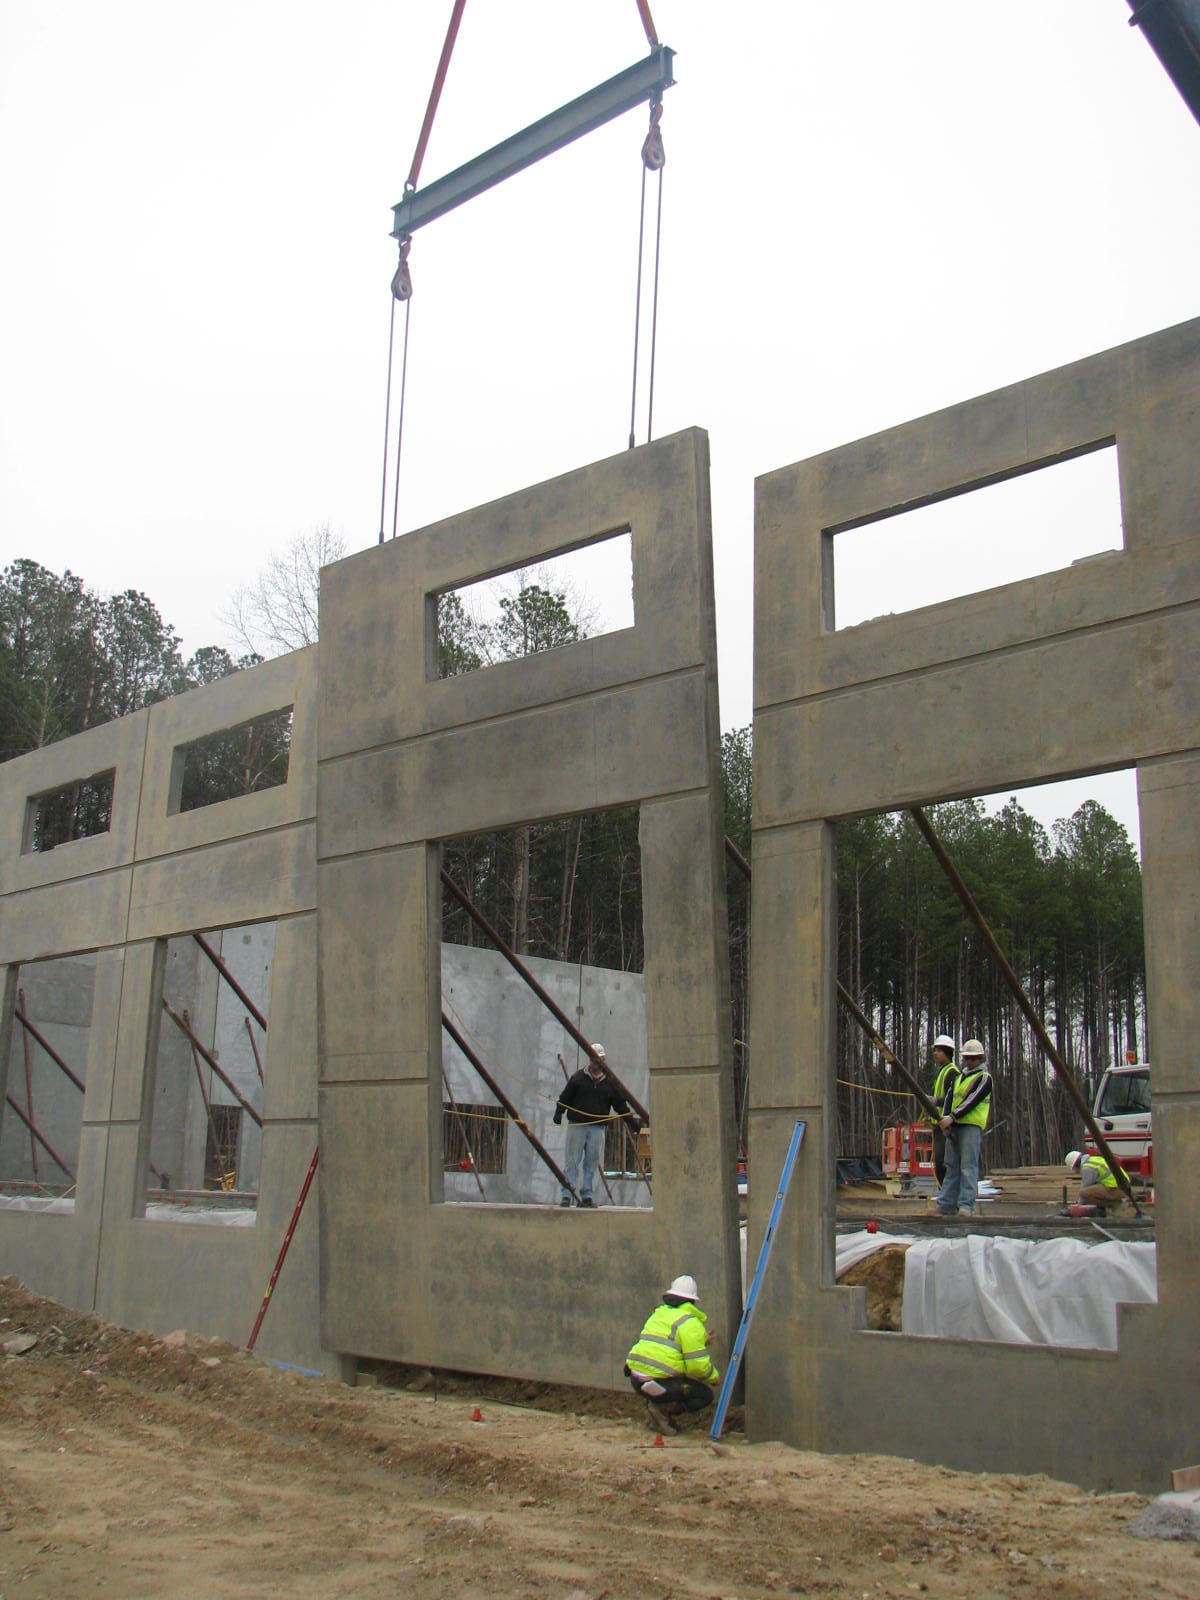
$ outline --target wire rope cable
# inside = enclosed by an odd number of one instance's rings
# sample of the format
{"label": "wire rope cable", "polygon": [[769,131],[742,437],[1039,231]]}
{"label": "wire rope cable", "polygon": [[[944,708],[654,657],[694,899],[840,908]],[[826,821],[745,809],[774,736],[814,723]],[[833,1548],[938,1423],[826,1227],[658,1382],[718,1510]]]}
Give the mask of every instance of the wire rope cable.
{"label": "wire rope cable", "polygon": [[381,545],[384,541],[384,531],[386,515],[387,459],[390,440],[390,411],[392,382],[395,312],[396,300],[394,295],[389,294],[390,311],[385,402],[385,414],[383,434],[380,523],[378,541]]}
{"label": "wire rope cable", "polygon": [[400,391],[394,472],[393,477],[393,513],[391,538],[395,538],[397,534],[401,459],[405,413],[407,370],[411,313],[411,297],[405,300],[405,315],[401,370]]}

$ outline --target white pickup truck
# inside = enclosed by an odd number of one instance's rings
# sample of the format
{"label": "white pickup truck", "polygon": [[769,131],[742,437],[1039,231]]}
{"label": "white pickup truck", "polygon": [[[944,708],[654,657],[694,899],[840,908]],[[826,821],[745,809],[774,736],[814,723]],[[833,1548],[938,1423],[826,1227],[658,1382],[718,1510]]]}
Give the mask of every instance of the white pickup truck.
{"label": "white pickup truck", "polygon": [[[1153,1154],[1150,1067],[1148,1063],[1134,1063],[1107,1069],[1101,1078],[1093,1108],[1093,1115],[1114,1155],[1129,1174],[1139,1173],[1148,1181],[1153,1175]],[[1096,1148],[1089,1134],[1085,1140],[1085,1150],[1090,1153]]]}

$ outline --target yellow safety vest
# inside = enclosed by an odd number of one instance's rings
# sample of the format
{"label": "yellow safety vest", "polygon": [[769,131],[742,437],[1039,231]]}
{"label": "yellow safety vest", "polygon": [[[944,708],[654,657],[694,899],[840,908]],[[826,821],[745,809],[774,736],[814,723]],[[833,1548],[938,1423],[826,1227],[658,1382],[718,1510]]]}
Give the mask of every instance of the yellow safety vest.
{"label": "yellow safety vest", "polygon": [[977,1125],[982,1129],[986,1128],[990,1110],[990,1093],[981,1101],[959,1118],[957,1114],[959,1105],[983,1073],[979,1069],[969,1074],[961,1071],[954,1088],[951,1109],[951,1113],[958,1125]]}
{"label": "yellow safety vest", "polygon": [[955,1062],[951,1061],[941,1068],[935,1080],[931,1096],[940,1117],[947,1090],[947,1080],[950,1075],[959,1073],[959,1069]]}
{"label": "yellow safety vest", "polygon": [[[1118,1179],[1104,1157],[1096,1153],[1085,1157],[1080,1170],[1080,1179],[1085,1184],[1097,1184],[1107,1187],[1119,1188]],[[1118,1169],[1128,1182],[1128,1175],[1118,1164]]]}
{"label": "yellow safety vest", "polygon": [[689,1377],[708,1382],[714,1381],[720,1376],[709,1356],[706,1343],[706,1314],[691,1302],[676,1306],[660,1304],[646,1322],[637,1341],[629,1353],[627,1363],[632,1373],[641,1377]]}

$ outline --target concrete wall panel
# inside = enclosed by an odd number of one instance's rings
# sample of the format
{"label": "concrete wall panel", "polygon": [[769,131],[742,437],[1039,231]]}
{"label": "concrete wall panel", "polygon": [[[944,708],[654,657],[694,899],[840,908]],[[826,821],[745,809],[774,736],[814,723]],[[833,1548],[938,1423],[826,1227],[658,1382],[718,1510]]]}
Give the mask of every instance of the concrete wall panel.
{"label": "concrete wall panel", "polygon": [[[121,869],[48,884],[43,888],[11,894],[4,899],[4,914],[0,922],[0,962],[15,962],[96,949],[121,943],[126,935],[132,880],[131,870]],[[82,846],[92,841],[78,841]]]}
{"label": "concrete wall panel", "polygon": [[264,1069],[264,1117],[268,1120],[299,1120],[314,1122],[317,1115],[317,1000],[316,977],[317,935],[316,914],[310,913],[280,919],[276,925]]}
{"label": "concrete wall panel", "polygon": [[[1200,1035],[1200,869],[1197,741],[1200,538],[1200,321],[773,473],[758,485],[756,533],[756,702],[751,1157],[756,1171],[776,1172],[795,1118],[809,1126],[756,1320],[747,1409],[752,1434],[823,1449],[914,1454],[958,1468],[1047,1473],[1098,1487],[1161,1488],[1164,1461],[1187,1456],[1200,1397],[1194,1338],[1200,1291],[1195,1263],[1200,1253],[1200,1073],[1193,1041]],[[1150,1033],[1153,1040],[1159,1303],[1123,1309],[1117,1354],[868,1334],[862,1294],[833,1286],[835,900],[831,819],[1140,763]],[[833,633],[827,531],[1107,439],[1117,441],[1126,547],[1068,570]],[[750,1246],[755,1250],[773,1194],[769,1183],[752,1192]],[[969,1394],[950,1427],[937,1426],[930,1394]]]}
{"label": "concrete wall panel", "polygon": [[[315,824],[316,651],[312,649],[229,679],[0,767],[0,885],[6,892],[0,912],[0,960],[20,961],[97,950],[75,1212],[64,1216],[0,1211],[0,1254],[33,1288],[125,1323],[164,1332],[177,1325],[242,1341],[247,1337],[316,1143]],[[267,1051],[268,1100],[257,1217],[252,1228],[148,1221],[143,1217],[153,1046],[159,1024],[159,963],[164,941],[179,934],[283,917],[270,1010],[279,1025]],[[172,760],[178,744],[243,722],[286,704],[295,705],[289,781],[275,790],[175,817],[167,815]],[[259,1348],[302,1365],[342,1367],[320,1350],[317,1278],[317,1197],[313,1193],[270,1308]],[[41,855],[18,855],[26,797],[106,767],[116,768],[112,831]]]}
{"label": "concrete wall panel", "polygon": [[[0,764],[0,895],[106,871],[130,862],[133,854],[149,712],[140,712]],[[65,844],[52,851],[23,853],[28,802],[33,797],[111,769],[115,771],[111,825],[107,832]]]}
{"label": "concrete wall panel", "polygon": [[302,823],[276,831],[240,837],[199,850],[157,858],[135,868],[129,919],[129,939],[139,940],[311,911],[315,903],[315,825]]}
{"label": "concrete wall panel", "polygon": [[[657,443],[653,450],[624,453],[348,558],[322,573],[322,636],[328,643],[327,615],[337,614],[346,651],[326,654],[321,673],[322,760],[591,693],[672,670],[681,661],[693,662],[705,647],[712,600],[689,548],[690,529],[709,520],[706,437],[692,429]],[[632,529],[636,627],[442,683],[430,671],[430,596],[626,529]]]}
{"label": "concrete wall panel", "polygon": [[[138,832],[138,855],[141,860],[195,848],[311,818],[315,812],[315,754],[317,654],[316,646],[289,654],[153,706],[146,750],[146,773]],[[181,813],[170,810],[175,752],[182,746],[290,707],[294,707],[287,783],[269,789]]]}
{"label": "concrete wall panel", "polygon": [[[624,1356],[653,1296],[681,1270],[698,1275],[716,1326],[732,1335],[738,1303],[729,1041],[715,701],[715,621],[712,595],[706,440],[693,431],[597,465],[343,562],[323,576],[318,858],[322,1047],[323,1337],[341,1351],[592,1384],[618,1382]],[[626,802],[642,803],[650,1096],[656,1132],[653,1215],[619,1207],[591,1213],[532,1206],[441,1203],[441,1037],[437,1005],[440,893],[430,839]],[[447,683],[426,681],[430,639],[416,642],[436,591],[620,526],[633,526],[636,622],[632,630]],[[538,1317],[529,1319],[529,1285],[538,1284]]]}

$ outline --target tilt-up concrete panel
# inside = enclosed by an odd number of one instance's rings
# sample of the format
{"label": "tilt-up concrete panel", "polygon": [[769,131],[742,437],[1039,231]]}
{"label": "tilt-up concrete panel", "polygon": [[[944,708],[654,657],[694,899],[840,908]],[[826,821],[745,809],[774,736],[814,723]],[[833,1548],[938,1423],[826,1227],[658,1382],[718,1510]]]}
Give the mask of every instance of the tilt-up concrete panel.
{"label": "tilt-up concrete panel", "polygon": [[[315,844],[317,651],[313,647],[233,676],[0,766],[0,962],[5,963],[3,1039],[11,1037],[13,999],[22,966],[35,960],[94,952],[95,977],[76,1185],[57,1215],[21,1210],[22,1197],[6,1196],[0,1206],[0,1256],[35,1289],[122,1323],[162,1333],[179,1326],[240,1341],[247,1338],[316,1145],[316,883]],[[168,940],[253,923],[275,923],[275,949],[263,1059],[263,1126],[257,1207],[237,1225],[150,1219],[145,1212],[157,1032],[160,1026],[164,954]],[[292,713],[288,780],[268,790],[181,812],[178,780],[185,746],[289,709]],[[319,1339],[316,1189],[295,1236],[259,1342],[261,1351],[309,1367],[341,1370]],[[44,852],[28,849],[30,804],[49,791],[112,769],[115,775],[109,831]],[[209,1210],[194,1197],[188,1216]]]}
{"label": "tilt-up concrete panel", "polygon": [[[707,440],[695,429],[583,469],[344,560],[323,572],[318,844],[323,1339],[337,1351],[568,1382],[619,1386],[628,1345],[659,1291],[682,1270],[697,1275],[714,1327],[729,1348],[740,1304],[733,1166],[733,1134]],[[640,804],[645,986],[654,1159],[653,1209],[461,1204],[442,1200],[439,839],[631,802]],[[628,629],[452,679],[435,676],[437,596],[480,577],[511,570],[626,530],[632,537],[635,624]]]}
{"label": "tilt-up concrete panel", "polygon": [[[799,1116],[809,1127],[756,1318],[746,1380],[751,1434],[824,1450],[889,1452],[973,1470],[1040,1472],[1100,1488],[1162,1489],[1166,1464],[1193,1455],[1200,1394],[1194,1335],[1200,1316],[1200,1069],[1194,1041],[1200,1034],[1200,321],[1192,322],[768,475],[758,482],[756,516],[755,767],[751,1163],[768,1181],[753,1188],[749,1248],[757,1249],[790,1130]],[[868,1333],[862,1293],[833,1282],[836,951],[834,837],[838,818],[1136,764],[1139,772],[1150,1032],[1153,1039],[1159,1302],[1120,1309],[1118,1352],[1071,1351]],[[831,543],[841,529],[1115,441],[1119,461],[1125,548],[1061,571],[836,632]]]}

